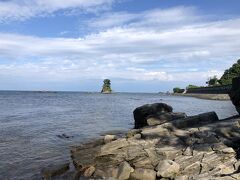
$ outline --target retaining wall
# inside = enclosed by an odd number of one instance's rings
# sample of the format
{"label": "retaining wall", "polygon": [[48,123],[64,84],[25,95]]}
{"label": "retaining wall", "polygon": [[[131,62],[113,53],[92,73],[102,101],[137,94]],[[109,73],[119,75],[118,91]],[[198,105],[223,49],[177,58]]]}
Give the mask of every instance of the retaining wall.
{"label": "retaining wall", "polygon": [[194,88],[190,88],[186,90],[186,93],[192,93],[207,94],[228,94],[232,88],[232,85],[226,85],[222,86],[218,86],[210,87]]}

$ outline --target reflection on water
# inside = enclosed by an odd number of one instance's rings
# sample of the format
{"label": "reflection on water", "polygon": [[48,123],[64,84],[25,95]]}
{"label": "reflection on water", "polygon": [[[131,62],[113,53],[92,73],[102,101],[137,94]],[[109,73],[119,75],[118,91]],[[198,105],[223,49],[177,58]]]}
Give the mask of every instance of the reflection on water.
{"label": "reflection on water", "polygon": [[[225,118],[236,114],[235,109],[230,101],[213,101],[197,99],[189,97],[185,97],[167,96],[155,94],[116,93],[118,94],[103,95],[98,93],[74,93],[60,92],[56,93],[24,92],[0,92],[0,179],[32,179],[38,176],[41,168],[51,164],[55,164],[69,160],[69,146],[79,143],[98,136],[107,131],[113,131],[126,130],[133,127],[133,118],[132,111],[137,107],[147,103],[162,102],[170,104],[174,109],[174,111],[185,112],[189,115],[193,115],[210,111],[216,111],[220,118]],[[64,134],[72,138],[58,138]]]}

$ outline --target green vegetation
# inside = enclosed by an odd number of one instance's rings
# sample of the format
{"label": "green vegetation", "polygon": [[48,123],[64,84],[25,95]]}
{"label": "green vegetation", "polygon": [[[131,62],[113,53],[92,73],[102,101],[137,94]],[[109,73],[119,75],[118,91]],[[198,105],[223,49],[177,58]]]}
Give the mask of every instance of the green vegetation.
{"label": "green vegetation", "polygon": [[100,92],[105,93],[111,93],[112,92],[111,85],[111,81],[108,79],[106,79],[102,82],[104,82],[102,89],[102,91]]}
{"label": "green vegetation", "polygon": [[209,78],[207,82],[205,83],[208,84],[208,86],[214,86],[219,85],[217,76],[216,75],[214,76]]}
{"label": "green vegetation", "polygon": [[199,88],[199,86],[193,85],[191,85],[191,84],[187,86],[186,89]]}
{"label": "green vegetation", "polygon": [[182,89],[178,87],[174,87],[176,88],[173,88],[173,92],[176,93],[182,93],[186,90],[184,89]]}
{"label": "green vegetation", "polygon": [[220,84],[223,85],[227,85],[232,84],[232,79],[236,77],[240,76],[240,59],[236,62],[238,63],[234,63],[229,69],[225,70],[224,74],[222,76],[219,81]]}

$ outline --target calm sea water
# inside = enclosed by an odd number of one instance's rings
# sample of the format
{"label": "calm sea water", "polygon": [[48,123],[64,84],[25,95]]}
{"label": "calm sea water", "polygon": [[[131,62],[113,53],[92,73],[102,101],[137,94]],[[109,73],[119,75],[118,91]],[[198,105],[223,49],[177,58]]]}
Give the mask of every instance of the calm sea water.
{"label": "calm sea water", "polygon": [[[167,96],[156,94],[124,93],[120,93],[105,95],[98,93],[81,93],[59,92],[55,93],[27,92],[2,92],[0,94],[0,179],[38,179],[41,168],[53,164],[61,163],[70,160],[69,153],[69,146],[77,144],[98,136],[107,131],[114,130],[126,130],[132,128],[134,123],[132,111],[137,107],[147,103],[163,102],[172,106],[176,112],[185,112],[189,115],[193,115],[210,111],[216,111],[220,118],[225,118],[236,114],[235,109],[230,101],[216,101],[204,100],[188,97],[183,97]],[[74,137],[69,139],[62,139],[57,136],[63,134]]]}

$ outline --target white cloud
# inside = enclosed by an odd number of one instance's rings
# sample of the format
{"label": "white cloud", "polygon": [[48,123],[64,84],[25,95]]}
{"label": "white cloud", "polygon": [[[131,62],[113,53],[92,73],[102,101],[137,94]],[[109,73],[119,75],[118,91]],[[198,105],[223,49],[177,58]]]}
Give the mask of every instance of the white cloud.
{"label": "white cloud", "polygon": [[48,15],[61,10],[71,10],[69,11],[76,10],[83,10],[81,11],[91,10],[91,8],[98,8],[102,6],[108,6],[114,1],[112,0],[8,0],[6,1],[0,1],[0,22],[7,22],[13,20],[24,20],[32,17],[39,16],[43,16]]}
{"label": "white cloud", "polygon": [[169,27],[173,28],[177,25],[185,26],[188,23],[193,23],[201,19],[196,13],[197,12],[195,8],[193,7],[180,7],[182,6],[168,9],[155,9],[141,12],[141,13],[116,12],[114,13],[106,13],[101,16],[97,18],[94,18],[87,22],[87,25],[91,28],[96,28],[100,29],[116,27],[131,27],[141,29],[150,29],[154,30],[156,29],[160,30],[161,29],[163,30]]}
{"label": "white cloud", "polygon": [[8,60],[7,65],[0,65],[0,75],[5,76],[10,75],[21,76],[30,78],[35,77],[44,78],[48,80],[93,79],[108,77],[125,79],[142,80],[181,81],[188,81],[201,80],[205,82],[206,78],[215,74],[219,75],[239,57],[240,47],[240,18],[218,21],[206,21],[191,8],[180,7],[167,10],[154,10],[136,14],[130,14],[120,13],[119,15],[113,14],[121,19],[115,23],[110,21],[110,18],[96,20],[88,22],[93,26],[100,26],[102,20],[105,29],[97,33],[90,34],[81,38],[43,38],[13,34],[0,33],[0,59]]}

